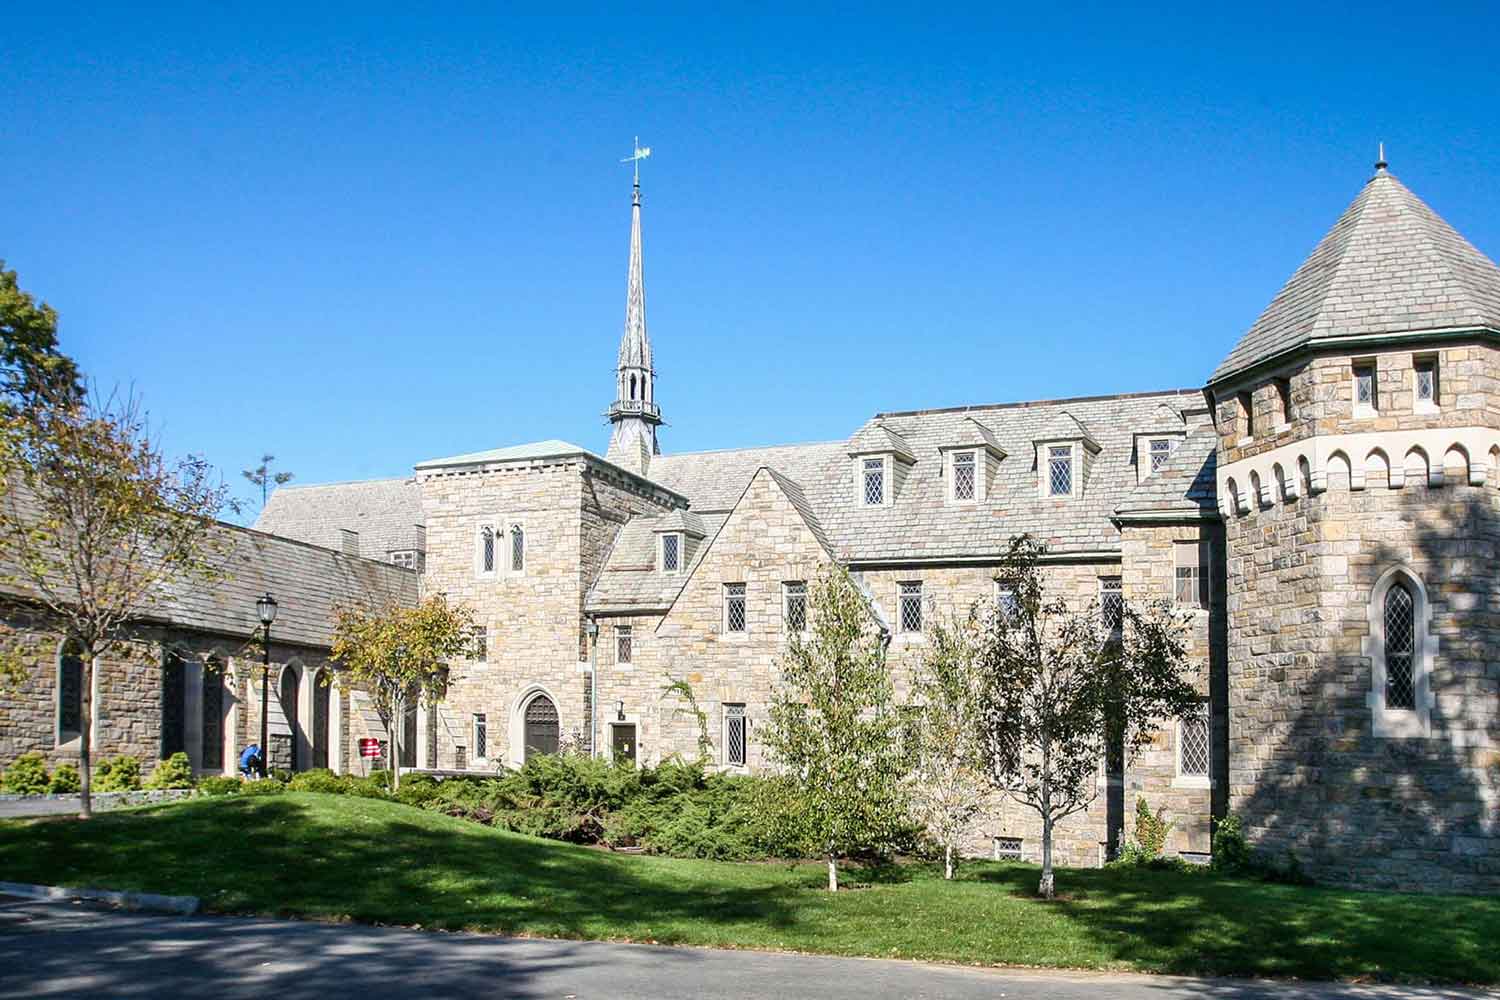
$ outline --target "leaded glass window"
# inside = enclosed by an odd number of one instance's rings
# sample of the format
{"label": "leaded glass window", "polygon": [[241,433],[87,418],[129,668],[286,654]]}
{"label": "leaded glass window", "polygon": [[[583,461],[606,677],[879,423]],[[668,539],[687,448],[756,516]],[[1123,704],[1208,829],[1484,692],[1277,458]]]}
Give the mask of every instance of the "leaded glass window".
{"label": "leaded glass window", "polygon": [[1429,359],[1418,360],[1415,364],[1415,381],[1416,399],[1420,402],[1433,403],[1437,402],[1437,367],[1435,359]]}
{"label": "leaded glass window", "polygon": [[1019,602],[1014,590],[1000,586],[997,580],[996,603],[999,612],[1007,622],[1015,623],[1020,611]]}
{"label": "leaded glass window", "polygon": [[311,738],[312,744],[312,768],[325,768],[329,767],[330,705],[331,688],[326,674],[320,672],[312,678],[313,717]]}
{"label": "leaded glass window", "polygon": [[1384,612],[1386,683],[1385,699],[1387,709],[1416,709],[1414,660],[1415,646],[1415,602],[1411,589],[1403,582],[1396,582],[1386,592]]}
{"label": "leaded glass window", "polygon": [[525,534],[521,525],[512,525],[510,532],[510,568],[512,573],[520,573],[524,571],[525,563]]}
{"label": "leaded glass window", "polygon": [[161,754],[163,760],[175,753],[187,751],[185,710],[186,690],[185,666],[179,654],[169,652],[163,665],[161,706],[162,717]]}
{"label": "leaded glass window", "polygon": [[483,526],[480,532],[481,562],[482,573],[491,573],[495,572],[496,556],[495,532],[491,526]]}
{"label": "leaded glass window", "polygon": [[1181,775],[1187,777],[1205,777],[1209,775],[1211,752],[1210,727],[1208,713],[1204,710],[1182,718],[1179,723],[1179,770]]}
{"label": "leaded glass window", "polygon": [[805,632],[807,628],[807,596],[806,583],[801,580],[783,583],[785,628],[789,632]]}
{"label": "leaded glass window", "polygon": [[220,771],[223,767],[224,674],[221,665],[215,660],[208,660],[203,664],[202,679],[201,724],[201,767],[205,770]]}
{"label": "leaded glass window", "polygon": [[862,464],[863,472],[863,497],[865,505],[882,505],[884,501],[884,460],[880,458],[864,459]]}
{"label": "leaded glass window", "polygon": [[1175,603],[1181,606],[1207,608],[1209,603],[1207,547],[1196,541],[1180,541],[1174,543],[1175,557]]}
{"label": "leaded glass window", "polygon": [[65,645],[59,659],[58,686],[58,737],[60,742],[76,738],[81,734],[83,702],[83,661],[77,654],[77,645],[71,642]]}
{"label": "leaded glass window", "polygon": [[1099,583],[1100,607],[1102,623],[1112,636],[1118,638],[1122,632],[1124,606],[1121,579],[1120,577],[1101,577]]}
{"label": "leaded glass window", "polygon": [[1377,388],[1375,378],[1375,369],[1373,365],[1364,364],[1354,367],[1355,396],[1356,404],[1371,409],[1378,409]]}
{"label": "leaded glass window", "polygon": [[724,704],[724,761],[727,766],[745,766],[746,762],[747,736],[746,713],[744,704]]}
{"label": "leaded glass window", "polygon": [[482,760],[487,757],[487,719],[485,713],[475,713],[473,717],[473,741],[475,757]]}
{"label": "leaded glass window", "polygon": [[631,663],[633,654],[633,627],[628,625],[618,625],[615,630],[616,642],[616,663],[627,665]]}
{"label": "leaded glass window", "polygon": [[1168,438],[1159,438],[1150,440],[1149,445],[1150,470],[1153,474],[1166,465],[1172,455],[1174,442]]}
{"label": "leaded glass window", "polygon": [[746,585],[742,583],[724,584],[724,627],[726,632],[741,633],[746,632]]}
{"label": "leaded glass window", "polygon": [[680,562],[680,547],[681,535],[674,533],[669,533],[661,535],[661,553],[662,571],[666,573],[674,573],[679,570]]}
{"label": "leaded glass window", "polygon": [[994,860],[1022,860],[1022,839],[1013,837],[995,837],[994,842]]}
{"label": "leaded glass window", "polygon": [[923,627],[923,610],[922,606],[923,590],[922,582],[904,582],[899,585],[899,612],[901,632],[921,632]]}
{"label": "leaded glass window", "polygon": [[1072,494],[1073,484],[1073,450],[1070,445],[1052,446],[1048,448],[1048,470],[1049,494],[1055,496],[1064,496]]}
{"label": "leaded glass window", "polygon": [[971,451],[953,452],[952,459],[952,476],[953,496],[955,500],[974,500],[976,491],[976,453]]}

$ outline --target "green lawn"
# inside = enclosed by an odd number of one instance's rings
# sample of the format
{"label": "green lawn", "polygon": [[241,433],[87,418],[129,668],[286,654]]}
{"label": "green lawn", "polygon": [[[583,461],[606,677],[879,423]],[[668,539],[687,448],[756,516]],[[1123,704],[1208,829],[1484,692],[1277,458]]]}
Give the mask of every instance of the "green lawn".
{"label": "green lawn", "polygon": [[473,823],[378,800],[306,794],[273,797],[207,799],[100,816],[87,823],[66,819],[0,822],[0,872],[9,880],[198,895],[208,909],[574,938],[596,938],[1020,965],[1131,969],[1156,972],[1476,982],[1500,982],[1500,900],[1349,892],[1164,872],[1063,870],[1057,882],[1068,898],[1049,904],[1030,897],[1038,872],[1024,864],[972,863],[950,885],[926,865],[848,873],[863,886],[831,897],[819,888],[826,876],[818,865],[713,863],[618,855],[500,832]]}

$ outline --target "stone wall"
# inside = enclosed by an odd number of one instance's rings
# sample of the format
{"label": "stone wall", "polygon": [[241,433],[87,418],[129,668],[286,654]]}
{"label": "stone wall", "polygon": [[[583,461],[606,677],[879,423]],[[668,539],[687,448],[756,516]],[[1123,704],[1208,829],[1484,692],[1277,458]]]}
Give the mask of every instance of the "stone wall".
{"label": "stone wall", "polygon": [[[1500,493],[1492,486],[1406,484],[1401,490],[1379,484],[1353,491],[1345,479],[1329,482],[1327,491],[1257,509],[1228,521],[1229,629],[1230,808],[1243,816],[1251,842],[1276,860],[1292,855],[1317,878],[1363,886],[1452,891],[1500,890],[1500,718],[1500,584],[1493,570],[1500,558]],[[1371,591],[1383,573],[1405,566],[1422,582],[1431,603],[1430,641],[1435,642],[1430,736],[1400,739],[1376,734],[1372,704]]]}

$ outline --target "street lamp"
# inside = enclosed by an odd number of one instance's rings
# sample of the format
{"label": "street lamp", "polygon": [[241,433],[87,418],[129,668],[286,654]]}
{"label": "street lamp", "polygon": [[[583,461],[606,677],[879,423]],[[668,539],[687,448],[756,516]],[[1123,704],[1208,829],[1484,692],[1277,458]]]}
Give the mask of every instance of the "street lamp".
{"label": "street lamp", "polygon": [[259,619],[264,628],[263,665],[261,711],[261,741],[260,768],[262,779],[266,776],[269,750],[268,743],[268,704],[269,652],[271,632],[271,626],[276,616],[278,605],[273,596],[268,591],[263,597],[257,600],[256,607]]}

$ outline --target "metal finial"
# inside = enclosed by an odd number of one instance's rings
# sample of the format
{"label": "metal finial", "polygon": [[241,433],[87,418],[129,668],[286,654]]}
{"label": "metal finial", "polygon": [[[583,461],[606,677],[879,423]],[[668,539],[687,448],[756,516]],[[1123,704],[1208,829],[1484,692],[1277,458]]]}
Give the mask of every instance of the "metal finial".
{"label": "metal finial", "polygon": [[621,163],[634,163],[634,186],[639,187],[639,165],[640,161],[651,156],[651,147],[640,147],[638,135],[634,140],[633,154],[629,157],[621,159]]}
{"label": "metal finial", "polygon": [[1379,144],[1378,159],[1374,167],[1378,171],[1385,171],[1388,167],[1384,151],[1384,145],[1382,140]]}

